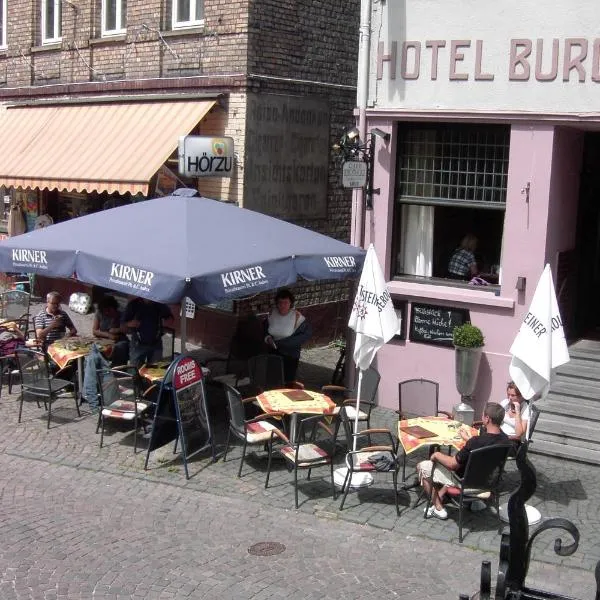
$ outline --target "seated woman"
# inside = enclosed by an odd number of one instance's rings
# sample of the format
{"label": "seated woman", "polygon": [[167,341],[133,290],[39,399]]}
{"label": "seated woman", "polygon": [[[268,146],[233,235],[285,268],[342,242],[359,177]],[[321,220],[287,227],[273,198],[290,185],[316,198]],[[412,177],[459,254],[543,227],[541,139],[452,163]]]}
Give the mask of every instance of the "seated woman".
{"label": "seated woman", "polygon": [[95,315],[92,327],[93,336],[114,340],[116,342],[111,353],[111,364],[114,366],[123,365],[127,363],[129,356],[129,343],[127,338],[121,329],[121,317],[116,299],[112,296],[106,295],[98,302],[98,310]]}
{"label": "seated woman", "polygon": [[455,250],[450,259],[448,265],[448,277],[454,279],[469,280],[478,275],[479,271],[474,253],[477,247],[478,241],[476,236],[472,234],[467,234],[462,239],[459,247]]}
{"label": "seated woman", "polygon": [[293,308],[295,297],[289,289],[280,289],[275,296],[275,307],[271,312],[266,323],[266,333],[265,342],[269,347],[271,352],[278,354],[283,358],[284,378],[287,383],[295,380],[300,357],[301,347],[310,337],[312,333],[311,327],[302,314]]}
{"label": "seated woman", "polygon": [[523,399],[520,391],[514,382],[510,381],[507,386],[507,398],[501,401],[501,405],[505,410],[505,415],[501,426],[501,430],[508,435],[509,438],[519,444],[526,434],[530,415],[530,410],[529,403]]}

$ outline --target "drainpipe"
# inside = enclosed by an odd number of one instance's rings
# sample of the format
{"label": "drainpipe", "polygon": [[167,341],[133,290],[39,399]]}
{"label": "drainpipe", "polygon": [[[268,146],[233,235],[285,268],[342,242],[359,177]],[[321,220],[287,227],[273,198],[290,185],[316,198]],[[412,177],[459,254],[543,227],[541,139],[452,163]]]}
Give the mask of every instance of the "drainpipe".
{"label": "drainpipe", "polygon": [[[371,10],[371,0],[361,0],[361,10],[358,65],[357,97],[358,119],[358,128],[361,141],[366,143],[366,112],[368,95],[369,77]],[[357,189],[354,194],[353,202],[354,206],[352,220],[351,243],[362,247],[364,243],[365,215],[365,189]]]}

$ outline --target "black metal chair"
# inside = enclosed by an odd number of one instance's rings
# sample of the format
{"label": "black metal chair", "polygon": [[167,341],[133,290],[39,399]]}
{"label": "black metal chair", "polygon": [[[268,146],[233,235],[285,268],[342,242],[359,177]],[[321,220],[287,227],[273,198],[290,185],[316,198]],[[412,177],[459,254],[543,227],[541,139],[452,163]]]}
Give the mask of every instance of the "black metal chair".
{"label": "black metal chair", "polygon": [[171,363],[174,359],[175,355],[175,331],[173,328],[164,326],[162,329],[162,353],[161,360],[167,360]]}
{"label": "black metal chair", "polygon": [[239,320],[230,342],[227,358],[215,357],[207,359],[203,363],[211,370],[211,380],[237,387],[239,383],[245,380],[248,376],[248,359],[265,352],[264,333],[264,324],[255,314]]}
{"label": "black metal chair", "polygon": [[[272,431],[268,446],[268,463],[265,488],[268,487],[271,470],[272,458],[274,450],[281,454],[285,460],[289,470],[294,472],[295,509],[298,509],[298,470],[308,470],[307,479],[309,479],[313,468],[328,466],[330,470],[331,484],[333,499],[336,500],[336,491],[333,476],[333,454],[327,450],[326,446],[333,448],[333,432],[327,425],[322,415],[314,415],[300,420],[297,426],[296,441],[292,442],[279,428]],[[320,430],[326,433],[325,439],[317,439],[317,434]],[[279,439],[284,444],[275,448],[273,443]]]}
{"label": "black metal chair", "polygon": [[248,373],[250,380],[250,386],[246,395],[260,394],[264,391],[283,388],[287,385],[284,379],[284,373],[283,360],[281,356],[274,354],[261,354],[251,357],[248,361]]}
{"label": "black metal chair", "polygon": [[[372,410],[375,405],[376,396],[381,377],[378,371],[374,367],[370,367],[363,372],[360,394],[360,399],[358,413],[358,419],[359,423],[365,423],[367,428],[370,428],[370,419]],[[356,395],[358,390],[335,385],[326,385],[321,388],[321,391],[331,397],[337,406],[333,414],[339,414],[342,407],[346,407],[346,413],[353,426],[356,419],[356,410],[357,402]],[[335,439],[337,437],[341,421],[337,420],[335,427]],[[348,438],[347,443],[351,442]]]}
{"label": "black metal chair", "polygon": [[265,446],[271,439],[271,432],[278,426],[267,419],[283,415],[270,415],[263,413],[247,420],[246,416],[245,405],[254,401],[254,397],[242,399],[240,392],[235,388],[224,383],[224,388],[228,401],[229,425],[225,449],[223,457],[223,462],[225,462],[229,448],[231,436],[233,435],[243,442],[242,453],[237,477],[241,477],[243,465],[248,445],[260,445]]}
{"label": "black metal chair", "polygon": [[0,316],[4,319],[18,319],[22,317],[28,317],[30,308],[30,295],[28,292],[17,290],[9,290],[0,294]]}
{"label": "black metal chair", "polygon": [[[351,486],[352,477],[354,473],[367,473],[374,475],[378,473],[392,473],[396,513],[400,515],[398,499],[398,474],[399,470],[398,451],[398,443],[389,429],[380,428],[368,429],[352,434],[352,424],[347,413],[347,407],[343,406],[338,415],[343,425],[348,441],[356,437],[357,443],[357,450],[350,450],[346,456],[346,463],[347,471],[342,488],[343,492],[343,497],[340,504],[340,510],[342,510],[349,490]],[[367,439],[367,446],[360,447],[363,439]]]}
{"label": "black metal chair", "polygon": [[[453,474],[456,485],[447,487],[447,496],[450,500],[449,504],[453,505],[459,509],[459,543],[463,541],[462,529],[464,505],[476,500],[486,501],[492,496],[494,500],[497,518],[500,526],[499,497],[500,481],[508,455],[511,449],[512,444],[494,444],[473,450],[469,454],[463,477],[461,478]],[[427,503],[425,509],[425,518],[427,518],[427,512],[431,504],[431,498],[427,498]],[[431,474],[431,479],[439,463],[435,462]]]}
{"label": "black metal chair", "polygon": [[119,369],[98,369],[96,373],[98,388],[99,409],[96,435],[101,428],[100,448],[103,448],[105,425],[108,420],[118,420],[124,422],[133,422],[134,430],[134,455],[137,451],[137,435],[140,425],[144,425],[143,417],[152,403],[141,398],[141,383],[137,368],[130,366],[126,366]]}
{"label": "black metal chair", "polygon": [[[420,417],[445,416],[449,418],[451,417],[450,413],[439,410],[439,384],[434,381],[422,378],[416,378],[403,381],[399,383],[399,390],[398,397],[399,407],[397,411],[400,419],[406,419]],[[402,481],[406,481],[406,454],[403,455],[402,476]],[[438,446],[429,446],[429,454],[439,449]]]}
{"label": "black metal chair", "polygon": [[60,371],[53,376],[49,367],[47,355],[41,352],[25,349],[16,349],[15,354],[21,379],[21,392],[18,421],[21,422],[23,402],[25,395],[33,397],[39,406],[41,401],[48,412],[47,429],[50,425],[52,404],[57,400],[70,395],[74,401],[78,416],[81,416],[74,385],[71,381],[59,378]]}

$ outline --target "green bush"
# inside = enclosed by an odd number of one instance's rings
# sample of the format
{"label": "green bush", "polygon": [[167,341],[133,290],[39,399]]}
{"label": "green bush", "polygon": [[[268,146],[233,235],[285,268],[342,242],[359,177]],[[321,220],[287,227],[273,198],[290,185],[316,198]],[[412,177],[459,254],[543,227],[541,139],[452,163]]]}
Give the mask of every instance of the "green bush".
{"label": "green bush", "polygon": [[484,346],[484,337],[480,329],[470,323],[466,323],[455,327],[453,331],[453,342],[455,346],[462,347],[476,348]]}

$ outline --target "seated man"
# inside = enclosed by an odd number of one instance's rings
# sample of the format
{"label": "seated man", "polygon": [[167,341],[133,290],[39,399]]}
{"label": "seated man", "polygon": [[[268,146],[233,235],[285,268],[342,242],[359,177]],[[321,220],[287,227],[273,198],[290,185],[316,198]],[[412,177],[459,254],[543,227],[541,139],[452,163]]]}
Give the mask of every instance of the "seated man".
{"label": "seated man", "polygon": [[150,363],[162,358],[162,328],[165,321],[171,321],[173,317],[169,308],[165,305],[143,298],[138,297],[128,302],[123,315],[123,323],[124,331],[130,333],[130,350],[129,355],[130,363],[139,368],[146,362]]}
{"label": "seated man", "polygon": [[[419,478],[426,494],[431,497],[431,505],[427,512],[427,516],[434,516],[440,519],[447,519],[447,512],[443,505],[443,500],[448,487],[460,485],[454,475],[462,478],[471,451],[476,449],[494,444],[507,442],[508,438],[500,428],[504,417],[505,411],[499,403],[488,403],[484,409],[483,422],[486,431],[480,435],[472,437],[468,429],[460,429],[461,437],[467,441],[465,445],[455,456],[450,456],[438,451],[433,453],[429,460],[420,462],[417,466]],[[437,465],[432,480],[431,475],[434,461]]]}
{"label": "seated man", "polygon": [[69,335],[77,335],[77,330],[68,314],[60,308],[61,298],[59,292],[53,291],[47,294],[46,301],[46,308],[39,313],[34,319],[34,324],[36,336],[41,345],[44,352],[47,351],[48,346],[57,340],[66,336],[69,329]]}

